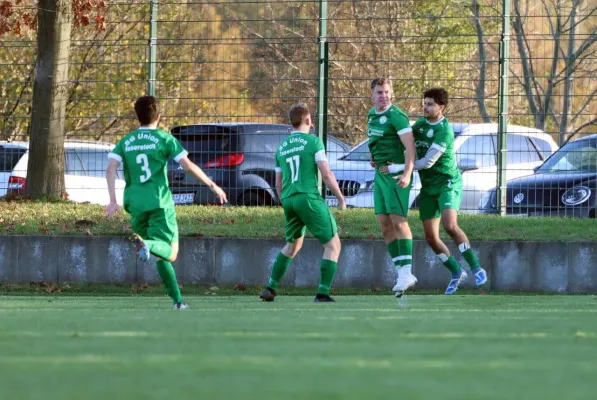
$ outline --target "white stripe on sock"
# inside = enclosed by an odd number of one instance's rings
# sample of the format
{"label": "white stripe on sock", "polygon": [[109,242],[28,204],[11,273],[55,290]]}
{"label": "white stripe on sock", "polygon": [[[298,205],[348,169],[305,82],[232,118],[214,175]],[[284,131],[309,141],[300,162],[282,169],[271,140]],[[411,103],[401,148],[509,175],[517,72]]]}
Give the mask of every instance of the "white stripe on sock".
{"label": "white stripe on sock", "polygon": [[392,260],[393,262],[405,260],[412,260],[412,256],[408,255],[404,256],[398,256],[393,258]]}

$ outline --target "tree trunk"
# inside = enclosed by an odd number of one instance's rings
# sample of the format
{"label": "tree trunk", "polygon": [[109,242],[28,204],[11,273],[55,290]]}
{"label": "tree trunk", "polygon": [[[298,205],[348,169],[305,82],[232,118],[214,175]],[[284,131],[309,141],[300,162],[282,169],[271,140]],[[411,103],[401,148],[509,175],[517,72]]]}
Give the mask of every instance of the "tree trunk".
{"label": "tree trunk", "polygon": [[37,54],[34,77],[28,168],[27,174],[26,195],[33,197],[62,197],[65,192],[64,174],[65,170],[64,132],[68,77],[68,67],[72,18],[72,0],[39,0],[38,7]]}

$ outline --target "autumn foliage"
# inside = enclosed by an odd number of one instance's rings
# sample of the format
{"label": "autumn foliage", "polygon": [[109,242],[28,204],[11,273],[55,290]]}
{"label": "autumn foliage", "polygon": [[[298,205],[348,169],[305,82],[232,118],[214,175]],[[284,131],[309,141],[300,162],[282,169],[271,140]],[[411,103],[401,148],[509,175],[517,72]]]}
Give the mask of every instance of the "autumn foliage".
{"label": "autumn foliage", "polygon": [[[28,29],[35,30],[37,25],[37,8],[38,2],[29,0],[0,0],[0,36],[9,33],[17,35],[21,35],[24,29]],[[86,26],[90,25],[93,20],[97,29],[103,31],[106,26],[106,22],[105,17],[108,5],[107,0],[72,0],[73,18],[74,27]]]}

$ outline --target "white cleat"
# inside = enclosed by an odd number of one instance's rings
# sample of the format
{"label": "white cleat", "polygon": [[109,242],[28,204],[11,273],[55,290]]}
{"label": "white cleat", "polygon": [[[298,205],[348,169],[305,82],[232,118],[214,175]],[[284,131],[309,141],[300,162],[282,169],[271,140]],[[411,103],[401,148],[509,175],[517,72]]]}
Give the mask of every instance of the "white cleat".
{"label": "white cleat", "polygon": [[183,303],[178,303],[174,305],[174,310],[178,310],[187,309],[189,308],[189,306]]}
{"label": "white cleat", "polygon": [[411,273],[407,274],[400,274],[395,285],[392,290],[397,298],[399,298],[403,295],[406,290],[414,286],[417,282],[417,278]]}

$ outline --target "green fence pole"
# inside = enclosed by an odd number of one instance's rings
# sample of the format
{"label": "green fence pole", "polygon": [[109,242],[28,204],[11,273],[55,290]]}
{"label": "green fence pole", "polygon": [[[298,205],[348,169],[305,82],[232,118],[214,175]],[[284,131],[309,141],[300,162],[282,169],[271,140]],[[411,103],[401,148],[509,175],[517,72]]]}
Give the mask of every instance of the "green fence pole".
{"label": "green fence pole", "polygon": [[157,48],[158,22],[157,23],[158,15],[158,0],[151,0],[151,11],[150,28],[149,51],[148,79],[147,90],[148,95],[155,96],[156,76]]}
{"label": "green fence pole", "polygon": [[499,73],[500,75],[498,93],[498,141],[497,164],[497,209],[501,215],[506,215],[506,186],[507,144],[508,106],[509,80],[509,58],[510,36],[510,20],[511,0],[503,0],[502,25],[502,30],[499,53]]}
{"label": "green fence pole", "polygon": [[[318,77],[317,113],[318,119],[318,134],[324,145],[327,149],[327,126],[328,84],[329,52],[329,48],[327,40],[327,0],[320,0],[319,38]],[[322,197],[326,198],[326,188],[319,173],[318,178],[318,183],[321,188]]]}

